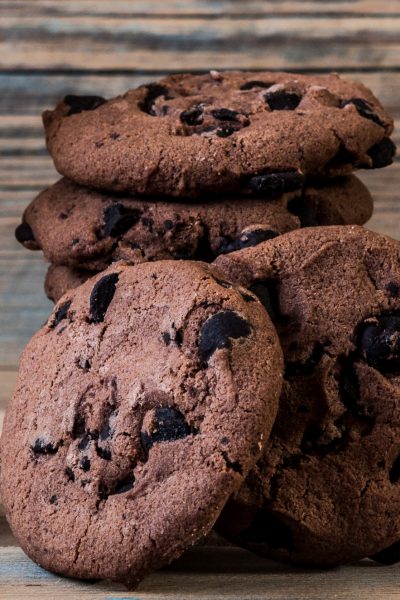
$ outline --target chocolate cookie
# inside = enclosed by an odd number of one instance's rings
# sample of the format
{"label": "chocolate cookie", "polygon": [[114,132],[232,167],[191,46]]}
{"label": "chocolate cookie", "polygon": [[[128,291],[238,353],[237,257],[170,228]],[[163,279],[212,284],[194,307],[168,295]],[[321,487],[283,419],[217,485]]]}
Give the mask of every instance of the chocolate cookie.
{"label": "chocolate cookie", "polygon": [[[16,230],[17,239],[30,248],[42,249],[48,262],[98,271],[107,267],[112,261],[123,259],[136,262],[167,258],[211,261],[219,254],[251,246],[298,227],[319,224],[364,223],[372,214],[372,199],[365,186],[353,176],[324,183],[309,185],[297,193],[288,193],[275,200],[234,197],[200,203],[163,202],[155,200],[151,202],[136,198],[115,196],[90,190],[63,179],[40,194],[26,209],[22,224]],[[21,240],[20,231],[31,231],[29,242],[25,243],[26,233]]]}
{"label": "chocolate cookie", "polygon": [[90,277],[95,275],[95,272],[76,269],[62,265],[57,265],[51,264],[48,269],[44,283],[44,287],[47,297],[55,303],[68,291],[76,288],[86,281]]}
{"label": "chocolate cookie", "polygon": [[205,193],[236,192],[277,195],[300,188],[306,175],[344,175],[356,168],[383,167],[392,162],[395,148],[389,137],[393,128],[393,123],[371,91],[359,83],[342,79],[335,74],[321,76],[271,72],[231,72],[219,73],[213,71],[205,75],[177,74],[130,91],[109,101],[97,96],[68,96],[52,111],[46,111],[43,116],[48,148],[58,171],[78,183],[102,189],[147,194],[163,194],[180,197],[198,197]]}
{"label": "chocolate cookie", "polygon": [[246,286],[261,299],[275,322],[285,356],[285,373],[278,417],[261,459],[238,494],[229,502],[216,529],[235,542],[268,557],[305,565],[330,566],[357,560],[375,553],[400,540],[400,243],[362,228],[349,226],[320,228],[295,231],[255,247],[217,258],[216,262],[226,275]]}
{"label": "chocolate cookie", "polygon": [[130,266],[116,265],[64,296],[43,328],[33,338],[23,353],[17,386],[6,415],[0,446],[1,462],[0,491],[8,520],[24,551],[43,567],[60,574],[82,578],[109,578],[133,585],[150,571],[164,565],[209,531],[230,494],[238,487],[259,456],[275,417],[282,376],[282,359],[276,333],[261,303],[251,293],[231,284],[206,263],[161,261]]}

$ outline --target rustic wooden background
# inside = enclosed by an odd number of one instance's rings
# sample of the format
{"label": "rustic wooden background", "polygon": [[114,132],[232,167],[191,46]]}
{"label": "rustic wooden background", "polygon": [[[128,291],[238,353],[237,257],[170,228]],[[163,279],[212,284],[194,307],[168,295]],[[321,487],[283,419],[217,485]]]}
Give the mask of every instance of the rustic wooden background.
{"label": "rustic wooden background", "polygon": [[[281,69],[319,73],[334,70],[362,81],[372,88],[397,121],[400,116],[400,0],[307,1],[265,0],[0,0],[0,423],[15,380],[19,354],[32,333],[46,320],[51,306],[44,296],[42,286],[46,266],[39,254],[26,251],[14,240],[13,233],[24,207],[40,189],[56,180],[57,175],[45,150],[40,113],[67,93],[92,93],[111,96],[168,73],[184,70],[200,72],[210,69]],[[395,569],[345,569],[333,577],[291,572],[282,567],[263,567],[260,562],[239,561],[240,551],[234,551],[235,560],[227,567],[228,550],[222,555],[212,555],[212,560],[222,560],[220,571],[213,565],[209,579],[204,561],[195,589],[190,572],[194,563],[181,567],[186,574],[177,580],[175,571],[149,579],[140,593],[123,597],[188,597],[195,592],[198,598],[225,597],[256,598],[400,598],[396,587],[399,571]],[[113,590],[63,584],[34,569],[15,547],[0,549],[0,598],[55,597],[62,586],[62,597],[109,597]],[[397,160],[390,168],[380,171],[361,173],[361,177],[369,186],[376,200],[375,214],[368,227],[400,239],[399,203],[400,165]],[[11,542],[4,524],[0,524],[0,536],[3,544]],[[241,577],[236,580],[232,573],[240,570],[239,563],[242,567]],[[10,572],[16,575],[10,583]]]}

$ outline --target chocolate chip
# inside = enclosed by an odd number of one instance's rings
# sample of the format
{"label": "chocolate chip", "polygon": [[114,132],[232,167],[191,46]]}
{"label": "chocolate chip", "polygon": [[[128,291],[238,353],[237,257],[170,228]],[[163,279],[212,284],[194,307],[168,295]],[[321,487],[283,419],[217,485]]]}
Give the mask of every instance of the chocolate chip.
{"label": "chocolate chip", "polygon": [[59,307],[58,308],[55,313],[54,318],[50,326],[51,327],[53,328],[57,326],[60,322],[68,317],[68,311],[71,305],[71,301],[68,301],[64,303]]}
{"label": "chocolate chip", "polygon": [[322,345],[317,342],[310,356],[303,362],[295,361],[297,362],[287,362],[285,370],[285,377],[289,378],[295,376],[303,375],[304,376],[312,374],[315,368],[320,361],[324,353],[324,349]]}
{"label": "chocolate chip", "polygon": [[67,116],[80,113],[80,112],[94,110],[100,106],[107,102],[104,98],[99,96],[93,95],[67,95],[64,99],[64,103],[68,105],[70,108],[67,114]]}
{"label": "chocolate chip", "polygon": [[164,343],[168,346],[171,342],[171,336],[169,332],[162,332],[162,336]]}
{"label": "chocolate chip", "polygon": [[387,548],[386,549],[375,554],[370,557],[373,560],[379,563],[386,565],[392,565],[396,563],[400,562],[400,541],[397,541]]}
{"label": "chocolate chip", "polygon": [[400,478],[400,454],[395,460],[392,465],[389,472],[389,477],[390,481],[392,484],[398,482]]}
{"label": "chocolate chip", "polygon": [[109,461],[111,460],[111,452],[109,449],[105,448],[102,447],[97,444],[96,445],[96,452],[98,456],[104,460]]}
{"label": "chocolate chip", "polygon": [[384,123],[380,119],[376,113],[374,112],[373,108],[369,102],[361,98],[352,98],[348,100],[343,100],[340,105],[341,109],[342,108],[349,104],[353,104],[356,107],[358,114],[364,118],[368,119],[381,126],[384,127]]}
{"label": "chocolate chip", "polygon": [[103,440],[107,440],[111,435],[111,428],[109,423],[106,423],[102,428],[100,431],[99,435],[99,439],[105,441]]}
{"label": "chocolate chip", "polygon": [[217,313],[209,317],[202,326],[200,331],[198,347],[199,355],[204,362],[207,362],[208,360],[217,349],[226,348],[231,349],[231,340],[246,337],[251,333],[250,325],[243,318],[233,311],[229,310],[225,310]]}
{"label": "chocolate chip", "polygon": [[238,130],[238,128],[232,126],[226,125],[224,126],[218,127],[216,130],[216,134],[218,137],[225,138],[230,136]]}
{"label": "chocolate chip", "polygon": [[90,460],[88,457],[84,456],[80,461],[80,466],[83,471],[86,472],[90,470],[91,464]]}
{"label": "chocolate chip", "polygon": [[239,89],[243,91],[248,90],[255,88],[259,88],[266,89],[270,87],[276,83],[274,82],[268,82],[257,80],[251,80],[253,81],[248,81],[241,85]]}
{"label": "chocolate chip", "polygon": [[66,467],[65,472],[66,475],[69,481],[75,481],[75,476],[73,471],[70,467]]}
{"label": "chocolate chip", "polygon": [[275,549],[281,549],[292,550],[293,546],[293,536],[288,526],[280,520],[278,516],[271,512],[266,510],[259,510],[256,514],[251,524],[248,528],[241,532],[239,538],[244,541],[254,544],[263,544]]}
{"label": "chocolate chip", "polygon": [[63,445],[63,441],[61,439],[58,443],[54,444],[50,442],[46,442],[43,438],[37,438],[34,443],[32,447],[33,452],[36,454],[52,455],[57,453],[58,449]]}
{"label": "chocolate chip", "polygon": [[194,106],[184,111],[180,115],[180,119],[183,123],[187,125],[192,126],[200,125],[203,121],[203,116],[204,108],[200,105],[194,105]]}
{"label": "chocolate chip", "polygon": [[389,165],[393,162],[396,152],[396,146],[390,138],[385,137],[381,141],[370,148],[367,153],[372,160],[372,164],[371,168],[382,168]]}
{"label": "chocolate chip", "polygon": [[183,414],[178,410],[172,407],[160,407],[155,409],[153,421],[151,427],[151,431],[141,431],[141,442],[143,448],[147,454],[152,446],[157,443],[164,442],[168,442],[187,437],[189,435],[196,433],[186,421]]}
{"label": "chocolate chip", "polygon": [[101,236],[106,237],[110,236],[114,238],[121,236],[132,226],[137,223],[141,215],[141,211],[137,209],[130,209],[119,203],[114,203],[104,208],[104,225]]}
{"label": "chocolate chip", "polygon": [[90,444],[91,440],[91,436],[89,434],[85,434],[79,442],[78,445],[78,449],[81,450],[87,449]]}
{"label": "chocolate chip", "polygon": [[370,321],[365,322],[359,330],[358,339],[358,346],[362,355],[368,364],[383,373],[400,371],[400,315],[381,315]]}
{"label": "chocolate chip", "polygon": [[278,283],[276,280],[270,279],[271,280],[257,281],[249,288],[259,299],[273,321],[276,322],[280,320],[279,294],[278,287]]}
{"label": "chocolate chip", "polygon": [[290,213],[298,217],[300,221],[301,227],[306,227],[315,226],[319,225],[319,221],[317,212],[310,199],[306,196],[300,196],[302,197],[293,198],[288,202],[287,209]]}
{"label": "chocolate chip", "polygon": [[15,237],[18,242],[22,244],[26,242],[36,241],[35,240],[32,229],[31,228],[27,223],[21,223],[15,230]]}
{"label": "chocolate chip", "polygon": [[140,105],[140,109],[145,112],[152,116],[156,116],[156,112],[154,110],[154,102],[158,97],[163,96],[167,99],[172,98],[169,94],[168,89],[164,86],[160,84],[156,83],[151,83],[146,86],[147,90],[146,96]]}
{"label": "chocolate chip", "polygon": [[165,230],[169,230],[173,229],[174,225],[173,221],[168,219],[164,221],[164,226]]}
{"label": "chocolate chip", "polygon": [[237,121],[238,112],[227,108],[222,108],[218,109],[215,109],[211,111],[212,116],[216,119],[218,120],[225,121]]}
{"label": "chocolate chip", "polygon": [[218,254],[225,254],[245,248],[255,246],[264,241],[277,237],[279,234],[272,229],[258,229],[243,233],[240,236],[233,240],[226,238],[222,241],[218,249]]}
{"label": "chocolate chip", "polygon": [[57,495],[52,495],[50,499],[50,504],[57,505],[58,503],[58,499]]}
{"label": "chocolate chip", "polygon": [[301,100],[301,96],[294,92],[279,90],[280,91],[268,92],[264,95],[264,98],[271,110],[294,110],[299,104]]}
{"label": "chocolate chip", "polygon": [[125,493],[132,489],[134,485],[135,479],[133,475],[129,475],[123,479],[115,486],[113,492],[109,495],[114,495],[121,494]]}
{"label": "chocolate chip", "polygon": [[248,180],[247,185],[249,189],[259,194],[267,194],[269,197],[274,198],[278,197],[287,192],[294,191],[301,188],[304,183],[305,179],[304,175],[297,171],[285,171],[281,172],[269,173],[251,176]]}
{"label": "chocolate chip", "polygon": [[92,322],[97,323],[102,322],[114,295],[119,276],[119,273],[112,273],[103,277],[97,281],[92,290],[90,297],[90,317]]}

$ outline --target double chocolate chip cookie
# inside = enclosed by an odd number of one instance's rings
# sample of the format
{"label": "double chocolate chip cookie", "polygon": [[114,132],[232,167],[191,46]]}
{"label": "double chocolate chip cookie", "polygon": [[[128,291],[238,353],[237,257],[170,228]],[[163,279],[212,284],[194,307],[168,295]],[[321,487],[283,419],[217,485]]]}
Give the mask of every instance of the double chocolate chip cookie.
{"label": "double chocolate chip cookie", "polygon": [[363,224],[372,215],[372,199],[366,188],[355,176],[319,183],[309,184],[300,191],[285,194],[277,199],[231,197],[217,200],[204,199],[202,203],[173,202],[117,196],[88,189],[63,179],[38,195],[25,211],[22,224],[16,230],[17,239],[30,249],[41,249],[49,262],[81,269],[100,271],[116,260],[123,259],[137,262],[169,258],[211,261],[218,255],[256,244],[302,226],[329,224]]}
{"label": "double chocolate chip cookie", "polygon": [[252,193],[278,196],[301,187],[305,176],[316,175],[334,176],[347,174],[356,168],[379,168],[391,163],[395,149],[390,137],[394,124],[371,91],[361,84],[343,79],[334,74],[321,76],[271,72],[212,72],[205,75],[175,75],[130,91],[109,101],[99,96],[68,96],[52,111],[46,111],[43,116],[48,148],[59,172],[80,184],[101,189],[143,194],[157,194],[181,197],[197,197],[207,193]]}
{"label": "double chocolate chip cookie", "polygon": [[[217,530],[235,542],[268,557],[305,565],[332,566],[374,555],[381,562],[391,562],[399,558],[400,515],[400,243],[362,228],[349,226],[297,230],[258,246],[217,258],[216,263],[229,277],[246,286],[261,299],[276,325],[285,357],[285,373],[279,411],[271,436],[265,446],[263,457],[252,471],[241,490],[230,500],[217,524]],[[396,544],[385,552],[379,552],[392,544]]]}
{"label": "double chocolate chip cookie", "polygon": [[238,488],[259,457],[276,414],[282,376],[282,358],[276,332],[257,296],[230,283],[215,269],[203,263],[162,261],[131,266],[115,265],[68,294],[56,306],[46,325],[35,335],[23,353],[16,390],[7,411],[0,444],[1,458],[0,491],[10,526],[25,552],[41,566],[60,574],[90,579],[109,578],[134,586],[147,572],[166,564],[210,530],[230,494]]}

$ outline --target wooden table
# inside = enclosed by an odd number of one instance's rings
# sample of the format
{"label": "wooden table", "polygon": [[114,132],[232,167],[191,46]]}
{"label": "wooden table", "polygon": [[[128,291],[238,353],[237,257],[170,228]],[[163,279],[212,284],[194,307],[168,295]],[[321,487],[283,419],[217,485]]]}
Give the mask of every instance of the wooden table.
{"label": "wooden table", "polygon": [[[397,121],[400,116],[400,0],[311,1],[259,0],[0,0],[0,425],[16,376],[19,353],[29,338],[47,318],[51,305],[44,296],[42,286],[46,267],[39,254],[26,251],[14,240],[13,232],[26,205],[40,189],[56,180],[57,175],[45,149],[39,113],[66,93],[93,93],[110,96],[168,73],[183,70],[201,72],[211,68],[281,69],[311,72],[337,71],[363,81],[373,89]],[[296,570],[260,560],[238,549],[226,548],[196,549],[186,555],[172,567],[148,578],[135,594],[127,594],[122,588],[97,584],[89,586],[48,575],[29,561],[11,539],[3,518],[0,524],[0,598],[203,598],[364,598],[373,599],[400,598],[400,567],[380,568],[368,562],[326,573]],[[381,171],[359,173],[375,197],[375,214],[368,227],[400,239],[400,213],[397,196],[400,185],[400,163],[398,158],[394,165]]]}

